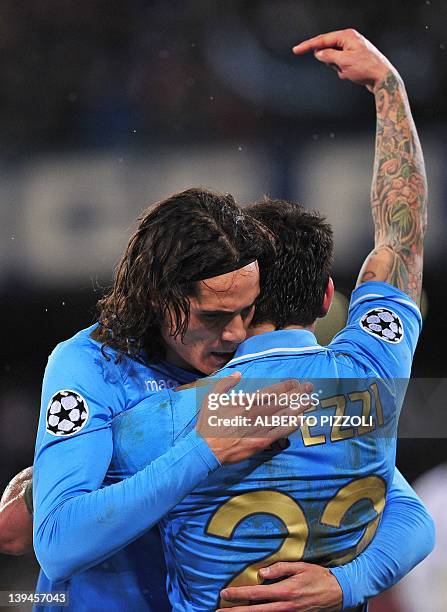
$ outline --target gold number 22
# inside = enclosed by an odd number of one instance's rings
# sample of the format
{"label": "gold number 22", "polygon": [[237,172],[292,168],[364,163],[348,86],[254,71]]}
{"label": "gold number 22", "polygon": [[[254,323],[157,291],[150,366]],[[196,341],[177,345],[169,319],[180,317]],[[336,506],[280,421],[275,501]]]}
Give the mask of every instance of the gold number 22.
{"label": "gold number 22", "polygon": [[[258,574],[259,569],[279,561],[300,561],[304,554],[309,534],[309,526],[303,511],[298,502],[288,495],[274,490],[258,490],[232,497],[216,510],[207,527],[206,533],[225,539],[232,539],[235,530],[241,521],[256,514],[270,514],[280,519],[286,527],[288,532],[281,546],[273,553],[247,566],[229,582],[227,586],[245,586],[259,583]],[[319,521],[323,524],[339,528],[344,517],[349,509],[360,500],[370,500],[377,515],[368,525],[354,550],[336,559],[336,564],[347,563],[359,554],[371,541],[379,524],[380,516],[385,504],[386,485],[382,478],[375,476],[368,476],[355,480],[342,487],[333,498],[329,500]],[[230,607],[241,604],[232,603],[220,599],[219,607]]]}

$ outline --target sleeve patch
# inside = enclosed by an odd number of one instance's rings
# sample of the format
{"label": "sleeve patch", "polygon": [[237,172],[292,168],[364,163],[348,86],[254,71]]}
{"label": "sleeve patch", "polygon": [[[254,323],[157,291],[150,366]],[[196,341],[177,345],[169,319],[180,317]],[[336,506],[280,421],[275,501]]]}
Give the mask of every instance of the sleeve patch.
{"label": "sleeve patch", "polygon": [[390,310],[385,308],[376,308],[369,311],[360,319],[359,324],[362,330],[386,342],[396,344],[401,342],[404,336],[404,332],[401,320],[399,316]]}
{"label": "sleeve patch", "polygon": [[70,390],[61,390],[53,395],[48,404],[46,415],[46,431],[55,436],[69,436],[78,432],[84,427],[88,420],[89,414],[89,408],[87,402],[81,395],[74,391]]}

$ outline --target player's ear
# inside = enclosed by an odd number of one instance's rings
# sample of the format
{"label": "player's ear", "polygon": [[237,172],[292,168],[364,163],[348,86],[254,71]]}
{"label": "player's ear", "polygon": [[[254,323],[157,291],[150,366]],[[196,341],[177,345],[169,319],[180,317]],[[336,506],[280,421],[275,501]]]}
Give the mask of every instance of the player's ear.
{"label": "player's ear", "polygon": [[329,277],[328,281],[323,300],[323,302],[319,318],[325,317],[330,308],[334,295],[334,285],[333,278]]}

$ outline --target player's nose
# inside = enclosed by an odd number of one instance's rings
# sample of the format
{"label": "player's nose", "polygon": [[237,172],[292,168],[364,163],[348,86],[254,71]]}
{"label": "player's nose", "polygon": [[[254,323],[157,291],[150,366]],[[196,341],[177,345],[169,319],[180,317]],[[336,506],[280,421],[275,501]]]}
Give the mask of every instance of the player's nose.
{"label": "player's nose", "polygon": [[226,342],[230,342],[234,344],[239,344],[245,340],[247,333],[245,325],[244,320],[241,315],[239,315],[234,317],[224,328],[222,334],[222,341]]}

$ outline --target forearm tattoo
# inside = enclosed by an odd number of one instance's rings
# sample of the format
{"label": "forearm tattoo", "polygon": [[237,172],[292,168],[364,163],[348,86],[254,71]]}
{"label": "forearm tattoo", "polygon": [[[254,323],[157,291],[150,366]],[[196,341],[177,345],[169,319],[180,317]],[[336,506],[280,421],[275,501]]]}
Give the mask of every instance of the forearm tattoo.
{"label": "forearm tattoo", "polygon": [[405,90],[399,77],[390,72],[375,91],[377,118],[376,146],[371,200],[373,217],[375,225],[375,251],[372,253],[362,271],[360,282],[371,280],[383,280],[400,288],[418,302],[422,287],[423,241],[427,219],[427,186],[423,156],[416,129],[414,124]]}

